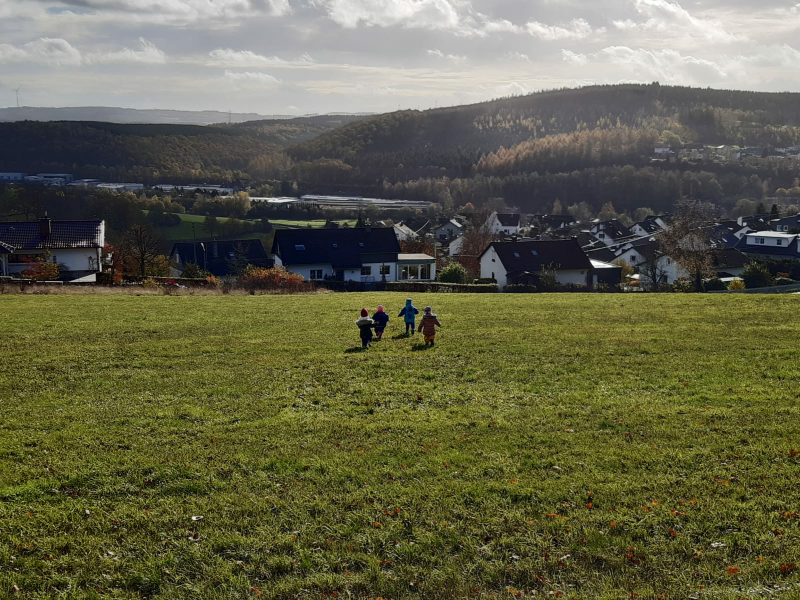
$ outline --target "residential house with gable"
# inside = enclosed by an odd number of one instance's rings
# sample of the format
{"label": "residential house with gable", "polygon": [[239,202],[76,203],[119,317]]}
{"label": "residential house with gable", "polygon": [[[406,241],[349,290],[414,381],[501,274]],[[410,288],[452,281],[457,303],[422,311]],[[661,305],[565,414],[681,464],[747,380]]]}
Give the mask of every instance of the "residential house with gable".
{"label": "residential house with gable", "polygon": [[59,221],[45,217],[36,221],[14,222],[0,222],[0,276],[16,276],[31,267],[31,262],[43,260],[59,265],[60,269],[60,278],[64,281],[73,281],[77,280],[92,282],[96,280],[96,274],[102,270],[102,250],[105,243],[105,222],[92,220],[76,221]]}
{"label": "residential house with gable", "polygon": [[508,236],[517,235],[521,227],[521,215],[519,214],[493,212],[489,217],[484,225],[484,229],[491,234]]}
{"label": "residential house with gable", "polygon": [[616,283],[619,283],[621,270],[615,271],[613,266],[607,265],[602,274],[598,273],[600,269],[594,265],[575,239],[546,241],[526,240],[507,242],[492,242],[480,256],[481,277],[496,280],[501,290],[511,284],[537,284],[544,270],[553,270],[557,282],[561,285],[572,285],[590,288],[600,282],[609,283],[608,279],[616,273]]}
{"label": "residential house with gable", "polygon": [[667,229],[666,216],[661,216],[651,215],[630,227],[630,231],[637,236],[650,236],[658,232]]}
{"label": "residential house with gable", "polygon": [[800,260],[800,246],[798,242],[799,234],[769,231],[749,232],[741,238],[736,248],[748,257],[778,260]]}
{"label": "residential house with gable", "polygon": [[769,224],[774,231],[788,233],[800,233],[800,214],[789,216],[783,218],[770,220]]}
{"label": "residential house with gable", "polygon": [[457,219],[450,219],[435,229],[435,236],[437,241],[444,244],[448,243],[449,241],[458,237],[462,234],[464,227]]}
{"label": "residential house with gable", "polygon": [[260,239],[246,239],[246,240],[183,242],[175,243],[170,256],[175,276],[180,276],[188,264],[192,263],[218,277],[236,275],[237,271],[249,265],[254,265],[259,267],[270,268],[274,266],[274,260],[270,259]]}
{"label": "residential house with gable", "polygon": [[436,262],[434,257],[424,254],[403,254],[393,228],[366,228],[324,229],[280,229],[276,231],[271,252],[276,265],[298,274],[309,280],[331,280],[365,282],[416,280],[436,280]]}
{"label": "residential house with gable", "polygon": [[607,245],[612,245],[618,243],[624,239],[634,237],[633,232],[616,219],[611,220],[595,222],[589,230],[589,233],[599,240]]}

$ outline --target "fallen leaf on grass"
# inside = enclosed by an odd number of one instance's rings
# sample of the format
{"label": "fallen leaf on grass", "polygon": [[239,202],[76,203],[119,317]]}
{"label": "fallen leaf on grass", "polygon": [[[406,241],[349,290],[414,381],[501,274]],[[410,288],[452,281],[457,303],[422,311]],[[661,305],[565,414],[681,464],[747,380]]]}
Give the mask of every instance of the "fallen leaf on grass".
{"label": "fallen leaf on grass", "polygon": [[730,576],[734,576],[740,572],[740,569],[736,567],[730,566],[726,568],[726,573]]}

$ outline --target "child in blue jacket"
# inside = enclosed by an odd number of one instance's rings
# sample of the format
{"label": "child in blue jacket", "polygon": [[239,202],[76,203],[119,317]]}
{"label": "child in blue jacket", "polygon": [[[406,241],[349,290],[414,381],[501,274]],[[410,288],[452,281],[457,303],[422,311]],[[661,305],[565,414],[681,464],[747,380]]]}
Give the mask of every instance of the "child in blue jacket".
{"label": "child in blue jacket", "polygon": [[374,314],[372,318],[375,324],[374,328],[377,341],[381,340],[386,326],[389,320],[390,320],[388,315],[385,311],[383,306],[379,305],[377,308],[377,312]]}
{"label": "child in blue jacket", "polygon": [[410,330],[411,335],[413,335],[415,330],[415,325],[416,315],[419,314],[419,310],[413,306],[412,298],[407,298],[405,307],[400,312],[398,316],[400,317],[404,317],[404,321],[406,326],[406,335],[408,335]]}

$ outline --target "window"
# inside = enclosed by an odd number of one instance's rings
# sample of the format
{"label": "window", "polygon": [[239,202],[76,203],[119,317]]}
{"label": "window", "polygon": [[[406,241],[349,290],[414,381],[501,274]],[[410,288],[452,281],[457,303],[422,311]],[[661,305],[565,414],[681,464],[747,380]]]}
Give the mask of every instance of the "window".
{"label": "window", "polygon": [[363,266],[361,269],[361,275],[364,276],[370,276],[372,273],[372,267],[370,266]]}
{"label": "window", "polygon": [[531,254],[534,256],[538,256],[538,252],[535,250],[531,250]]}
{"label": "window", "polygon": [[782,241],[782,239],[778,239],[776,240],[777,246],[782,246],[783,239]]}
{"label": "window", "polygon": [[295,250],[298,251],[303,251],[305,250],[305,246],[301,244],[296,244],[295,246]]}
{"label": "window", "polygon": [[630,264],[632,265],[637,263],[637,260],[636,255],[631,255],[630,258]]}
{"label": "window", "polygon": [[364,248],[364,243],[362,242],[360,242],[359,245],[360,248]]}
{"label": "window", "polygon": [[235,253],[231,251],[227,254],[229,254],[229,258],[232,260],[235,260],[236,258]]}
{"label": "window", "polygon": [[391,273],[391,266],[389,265],[384,265],[380,267],[380,274],[383,275],[390,275]]}
{"label": "window", "polygon": [[333,243],[332,246],[333,249],[337,249],[338,248],[338,244],[337,243]]}
{"label": "window", "polygon": [[323,273],[321,269],[314,269],[310,270],[310,279],[313,280],[321,280],[323,277]]}
{"label": "window", "polygon": [[599,236],[597,236],[601,239],[604,239],[605,238],[605,234],[603,233],[599,233]]}
{"label": "window", "polygon": [[56,255],[52,255],[52,264],[58,264],[57,256]]}
{"label": "window", "polygon": [[765,244],[765,238],[760,238],[760,242],[758,243],[762,244]]}
{"label": "window", "polygon": [[666,260],[667,265],[671,265],[671,260],[672,259],[668,258]]}
{"label": "window", "polygon": [[520,258],[520,254],[518,252],[514,252],[514,257],[516,258]]}

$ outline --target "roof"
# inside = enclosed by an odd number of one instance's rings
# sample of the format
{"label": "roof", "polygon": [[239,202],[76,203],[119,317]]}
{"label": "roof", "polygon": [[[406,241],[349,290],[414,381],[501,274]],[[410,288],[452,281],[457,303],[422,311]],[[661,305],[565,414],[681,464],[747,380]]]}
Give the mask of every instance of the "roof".
{"label": "roof", "polygon": [[334,269],[360,268],[364,262],[378,263],[383,262],[395,262],[401,250],[393,228],[342,228],[338,229],[298,229],[294,230],[280,229],[276,231],[271,253],[280,257],[282,262],[287,265],[304,265],[331,264]]}
{"label": "roof", "polygon": [[450,219],[445,223],[437,227],[437,229],[440,229],[446,227],[451,226],[455,227],[459,229],[463,228],[463,225],[458,221],[454,219]]}
{"label": "roof", "polygon": [[725,248],[714,251],[713,261],[716,268],[738,268],[743,267],[752,262],[751,259],[738,250],[733,248]]}
{"label": "roof", "polygon": [[238,263],[242,262],[268,268],[274,266],[274,261],[268,257],[260,239],[220,241],[215,240],[209,241],[175,243],[170,256],[178,255],[183,263],[194,262],[197,256],[197,263],[216,276],[223,276],[233,274],[236,270]]}
{"label": "roof", "polygon": [[591,264],[593,269],[620,269],[621,271],[621,266],[598,260],[590,259]]}
{"label": "roof", "polygon": [[634,225],[640,227],[648,233],[654,233],[662,230],[662,227],[658,224],[657,219],[662,218],[659,216],[648,216],[643,220],[639,222]]}
{"label": "roof", "polygon": [[82,248],[101,248],[104,244],[104,221],[50,221],[50,234],[42,236],[42,220],[23,222],[0,222],[0,242],[17,249],[59,249]]}
{"label": "roof", "polygon": [[435,258],[429,255],[422,253],[415,253],[411,254],[398,254],[398,262],[435,262]]}
{"label": "roof", "polygon": [[543,266],[557,265],[557,269],[564,270],[587,269],[591,268],[591,262],[576,240],[568,240],[500,242],[494,242],[489,247],[495,249],[501,262],[508,272],[519,271],[526,271],[533,272],[540,271]]}
{"label": "roof", "polygon": [[782,232],[766,231],[758,231],[756,232],[747,232],[746,236],[765,238],[774,239],[793,239],[799,235],[795,233]]}
{"label": "roof", "polygon": [[498,221],[502,226],[511,227],[519,227],[521,215],[520,214],[504,213],[495,213]]}
{"label": "roof", "polygon": [[620,222],[615,219],[599,222],[593,225],[593,229],[596,228],[598,232],[602,232],[610,235],[614,239],[629,237],[634,235],[631,231]]}
{"label": "roof", "polygon": [[0,254],[5,253],[12,253],[14,249],[13,247],[2,242],[0,242]]}
{"label": "roof", "polygon": [[[742,237],[737,246],[736,249],[748,255],[753,254],[757,254],[771,256],[789,256],[796,259],[798,255],[797,234],[782,234],[782,236],[788,236],[793,239],[784,246],[764,245],[751,245],[747,243],[747,237]],[[770,237],[774,237],[778,235],[773,232]],[[761,237],[767,237],[766,235],[758,234]]]}

